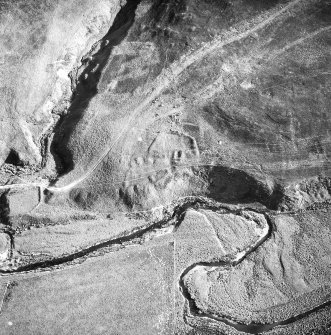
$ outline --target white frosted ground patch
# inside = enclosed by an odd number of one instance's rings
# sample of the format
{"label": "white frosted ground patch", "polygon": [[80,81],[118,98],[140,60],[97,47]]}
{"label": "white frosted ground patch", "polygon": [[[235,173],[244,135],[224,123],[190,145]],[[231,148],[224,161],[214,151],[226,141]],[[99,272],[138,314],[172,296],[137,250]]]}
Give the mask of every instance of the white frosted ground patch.
{"label": "white frosted ground patch", "polygon": [[0,233],[0,263],[3,262],[8,259],[10,251],[11,245],[11,243],[9,235],[5,233],[1,232]]}
{"label": "white frosted ground patch", "polygon": [[200,210],[207,218],[213,227],[217,235],[221,245],[223,246],[227,254],[231,254],[235,257],[240,257],[239,254],[249,248],[266,235],[268,231],[269,227],[264,216],[260,214],[250,211],[245,211],[240,215],[231,213],[227,214],[222,214],[208,210]]}
{"label": "white frosted ground patch", "polygon": [[39,203],[39,196],[40,196],[38,187],[25,187],[25,188],[17,190],[14,189],[10,190],[7,196],[8,200],[9,216],[14,216],[28,213],[32,211]]}
{"label": "white frosted ground patch", "polygon": [[241,88],[242,88],[246,90],[250,89],[255,87],[255,86],[252,82],[248,80],[244,80],[244,81],[240,83]]}
{"label": "white frosted ground patch", "polygon": [[242,258],[250,248],[254,247],[259,241],[265,237],[269,230],[269,227],[263,215],[248,211],[244,211],[241,215],[237,214],[217,212],[210,210],[194,210],[190,209],[185,214],[183,220],[175,231],[177,266],[179,271],[183,271],[194,264],[220,262],[226,261],[229,259],[233,260]]}

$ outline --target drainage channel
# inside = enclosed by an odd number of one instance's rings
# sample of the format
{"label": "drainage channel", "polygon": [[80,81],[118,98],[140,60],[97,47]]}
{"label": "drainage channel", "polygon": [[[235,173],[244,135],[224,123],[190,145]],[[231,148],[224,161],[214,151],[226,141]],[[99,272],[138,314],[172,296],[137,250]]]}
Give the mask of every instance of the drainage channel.
{"label": "drainage channel", "polygon": [[[237,214],[245,210],[254,211],[261,214],[261,211],[257,211],[252,208],[231,209],[228,207],[216,206],[204,200],[191,198],[186,202],[174,206],[172,214],[167,215],[166,219],[161,220],[135,232],[100,243],[68,255],[54,259],[34,263],[22,266],[16,269],[8,270],[0,270],[0,274],[7,275],[54,268],[60,265],[67,265],[74,261],[85,257],[99,250],[116,245],[120,245],[133,244],[136,239],[143,239],[148,233],[173,225],[175,231],[181,223],[185,214],[188,209],[206,209],[228,213]],[[234,328],[239,331],[251,334],[258,334],[269,331],[278,326],[284,326],[290,324],[324,308],[331,306],[331,297],[327,297],[326,301],[310,310],[287,319],[268,324],[253,323],[247,324],[238,322],[227,316],[217,316],[210,314],[201,312],[196,305],[184,283],[184,278],[186,274],[197,266],[212,267],[220,267],[229,268],[234,267],[241,263],[245,258],[260,247],[271,235],[273,225],[267,215],[265,215],[268,226],[268,232],[263,236],[253,245],[246,249],[244,254],[238,258],[224,258],[223,260],[211,262],[202,262],[196,263],[184,270],[180,277],[179,283],[180,291],[188,303],[190,315],[200,318],[208,319],[214,321],[221,322]]]}
{"label": "drainage channel", "polygon": [[203,198],[196,198],[190,197],[187,199],[183,199],[180,204],[173,204],[170,208],[166,210],[163,219],[153,223],[143,228],[123,236],[117,237],[94,245],[78,251],[71,254],[56,258],[42,261],[20,266],[20,267],[13,269],[0,270],[0,274],[10,274],[34,271],[45,269],[50,269],[60,265],[65,265],[94,253],[100,250],[111,247],[111,246],[120,245],[124,246],[128,244],[135,244],[137,239],[143,239],[151,232],[170,226],[174,226],[174,233],[182,221],[184,216],[184,215],[188,209],[193,208],[195,209],[200,208],[218,211],[225,213],[232,213],[237,214],[244,210],[252,210],[251,208],[231,209],[221,205],[217,206],[212,204]]}

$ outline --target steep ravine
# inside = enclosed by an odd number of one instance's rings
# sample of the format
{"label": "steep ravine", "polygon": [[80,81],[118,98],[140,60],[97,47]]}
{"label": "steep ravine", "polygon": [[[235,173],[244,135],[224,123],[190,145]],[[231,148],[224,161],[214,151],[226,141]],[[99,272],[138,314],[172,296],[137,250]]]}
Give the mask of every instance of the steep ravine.
{"label": "steep ravine", "polygon": [[70,105],[65,115],[62,115],[54,130],[54,134],[53,141],[51,145],[51,152],[55,158],[57,165],[57,170],[60,175],[64,174],[73,169],[73,161],[71,153],[67,147],[68,142],[72,133],[75,129],[75,126],[78,122],[91,101],[98,91],[97,87],[101,76],[114,47],[120,44],[125,38],[130,28],[134,22],[135,16],[135,12],[141,0],[128,0],[118,13],[112,25],[106,35],[99,41],[94,44],[89,53],[84,56],[82,60],[82,65],[75,71],[70,74],[72,80],[73,92]]}

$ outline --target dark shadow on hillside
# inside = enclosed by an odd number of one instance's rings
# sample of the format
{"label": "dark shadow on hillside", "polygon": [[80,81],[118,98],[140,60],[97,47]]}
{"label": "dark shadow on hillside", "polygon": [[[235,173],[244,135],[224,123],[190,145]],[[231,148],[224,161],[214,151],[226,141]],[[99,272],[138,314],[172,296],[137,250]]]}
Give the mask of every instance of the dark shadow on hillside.
{"label": "dark shadow on hillside", "polygon": [[13,149],[11,149],[10,152],[5,161],[6,164],[10,164],[18,167],[22,167],[24,166],[24,162],[20,159],[18,152]]}
{"label": "dark shadow on hillside", "polygon": [[71,104],[66,115],[63,115],[60,119],[54,130],[54,137],[51,146],[51,152],[55,159],[58,175],[63,175],[73,169],[74,165],[72,153],[68,147],[69,140],[75,128],[81,119],[91,100],[97,93],[97,86],[101,76],[102,72],[106,65],[114,47],[121,43],[127,34],[134,21],[136,9],[141,0],[128,0],[125,6],[120,10],[107,34],[101,39],[100,46],[93,55],[93,52],[82,61],[83,70],[76,81],[76,87],[72,97]]}
{"label": "dark shadow on hillside", "polygon": [[260,202],[270,209],[276,209],[283,198],[283,193],[280,185],[276,184],[272,190],[262,181],[242,170],[221,166],[216,166],[214,167],[208,168],[206,173],[209,183],[208,196],[216,201],[232,203],[237,203]]}

